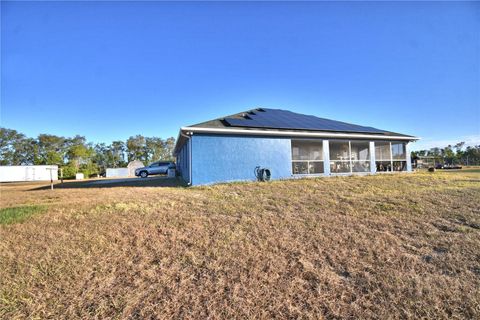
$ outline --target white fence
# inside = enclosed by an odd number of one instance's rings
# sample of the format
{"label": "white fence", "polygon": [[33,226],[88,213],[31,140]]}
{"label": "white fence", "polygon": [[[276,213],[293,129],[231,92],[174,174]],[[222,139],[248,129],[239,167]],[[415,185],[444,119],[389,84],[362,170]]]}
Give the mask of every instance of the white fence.
{"label": "white fence", "polygon": [[52,178],[54,180],[58,180],[58,165],[32,165],[30,166],[0,166],[0,182],[32,181],[48,181]]}
{"label": "white fence", "polygon": [[114,177],[129,177],[129,169],[127,168],[107,168],[106,171],[106,176],[107,178]]}

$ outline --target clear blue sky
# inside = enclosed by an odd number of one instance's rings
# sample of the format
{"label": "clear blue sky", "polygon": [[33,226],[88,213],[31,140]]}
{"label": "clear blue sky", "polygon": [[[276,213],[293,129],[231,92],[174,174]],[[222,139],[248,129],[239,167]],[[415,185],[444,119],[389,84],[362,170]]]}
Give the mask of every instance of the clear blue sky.
{"label": "clear blue sky", "polygon": [[480,2],[343,2],[339,3],[283,2],[186,2],[176,3],[142,2],[1,2],[1,126],[15,129],[29,136],[46,133],[68,136],[83,134],[90,141],[111,141],[139,134],[164,137],[177,135],[179,127],[260,106],[278,108],[420,136],[425,139],[413,148],[460,140],[480,143]]}

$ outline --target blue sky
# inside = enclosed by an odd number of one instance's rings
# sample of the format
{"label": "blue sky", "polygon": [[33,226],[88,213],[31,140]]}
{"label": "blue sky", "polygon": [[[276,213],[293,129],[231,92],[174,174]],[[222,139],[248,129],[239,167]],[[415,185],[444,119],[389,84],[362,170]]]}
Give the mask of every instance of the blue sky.
{"label": "blue sky", "polygon": [[321,2],[176,2],[1,2],[1,126],[12,128],[31,136],[46,133],[68,136],[83,134],[90,141],[108,142],[138,134],[164,137],[177,136],[179,127],[261,106],[288,110],[420,136],[424,139],[414,145],[414,149],[466,140],[470,143],[480,143],[480,4],[476,2]]}

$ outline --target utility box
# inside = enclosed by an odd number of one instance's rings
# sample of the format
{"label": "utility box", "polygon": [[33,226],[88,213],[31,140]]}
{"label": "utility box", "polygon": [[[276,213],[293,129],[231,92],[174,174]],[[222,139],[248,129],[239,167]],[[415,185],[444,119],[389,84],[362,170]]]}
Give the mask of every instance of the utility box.
{"label": "utility box", "polygon": [[175,178],[176,174],[176,170],[172,168],[169,168],[167,174],[168,178]]}
{"label": "utility box", "polygon": [[84,174],[82,173],[77,173],[76,176],[76,180],[83,180],[84,178]]}

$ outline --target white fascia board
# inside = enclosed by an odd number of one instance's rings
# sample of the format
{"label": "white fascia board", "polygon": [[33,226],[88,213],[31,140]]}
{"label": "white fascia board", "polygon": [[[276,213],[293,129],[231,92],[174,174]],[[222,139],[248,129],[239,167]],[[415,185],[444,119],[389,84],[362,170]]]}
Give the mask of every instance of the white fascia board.
{"label": "white fascia board", "polygon": [[180,129],[178,134],[177,137],[175,146],[173,151],[173,155],[176,157],[178,153],[177,147],[182,133],[182,129]]}
{"label": "white fascia board", "polygon": [[234,129],[214,128],[189,127],[182,127],[180,131],[186,132],[187,134],[196,132],[201,133],[226,134],[243,135],[252,135],[275,136],[298,137],[309,137],[330,138],[334,139],[341,138],[359,138],[368,139],[391,140],[402,140],[411,141],[418,140],[421,138],[410,136],[398,136],[382,135],[368,134],[346,133],[322,132],[312,132],[290,131],[283,131],[251,130]]}

